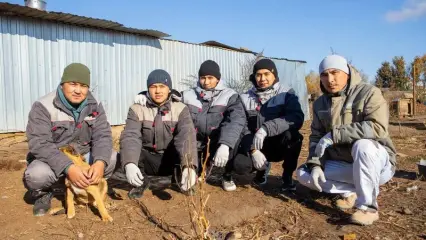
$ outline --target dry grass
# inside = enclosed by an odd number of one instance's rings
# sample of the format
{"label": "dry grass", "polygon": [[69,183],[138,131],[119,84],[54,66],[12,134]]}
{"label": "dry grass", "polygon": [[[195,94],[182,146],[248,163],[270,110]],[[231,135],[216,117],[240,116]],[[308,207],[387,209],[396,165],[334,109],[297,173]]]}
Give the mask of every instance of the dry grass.
{"label": "dry grass", "polygon": [[[185,199],[186,206],[188,207],[188,212],[192,226],[192,232],[195,239],[205,240],[210,240],[214,239],[211,235],[209,230],[210,228],[210,223],[206,215],[206,208],[210,195],[206,193],[205,188],[207,172],[207,161],[209,157],[209,148],[210,140],[208,140],[206,154],[204,157],[201,176],[197,185],[196,195],[192,195],[192,194]],[[192,165],[192,156],[188,154],[184,157],[187,165]],[[193,143],[187,142],[188,145]],[[203,158],[203,156],[200,157]]]}
{"label": "dry grass", "polygon": [[120,147],[119,144],[120,137],[121,133],[124,129],[124,125],[121,125],[117,126],[113,126],[111,127],[113,143],[113,149],[118,152]]}

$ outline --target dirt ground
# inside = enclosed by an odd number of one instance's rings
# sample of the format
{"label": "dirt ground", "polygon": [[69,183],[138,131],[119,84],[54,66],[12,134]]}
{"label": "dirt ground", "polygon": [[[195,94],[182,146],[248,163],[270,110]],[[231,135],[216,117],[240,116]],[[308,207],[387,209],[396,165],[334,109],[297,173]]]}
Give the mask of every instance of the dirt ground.
{"label": "dirt ground", "polygon": [[[220,180],[217,174],[213,175],[204,192],[208,197],[206,208],[206,214],[211,226],[211,233],[221,240],[226,233],[233,231],[241,233],[243,239],[342,239],[345,234],[355,234],[357,239],[426,239],[426,182],[417,180],[417,163],[421,157],[426,158],[426,130],[423,120],[394,122],[390,125],[390,131],[399,153],[397,172],[393,180],[381,187],[379,199],[380,211],[380,220],[372,226],[362,227],[349,224],[347,220],[351,211],[343,212],[332,207],[335,196],[316,193],[299,186],[296,194],[280,195],[276,189],[280,186],[279,177],[281,173],[280,163],[274,164],[269,180],[268,186],[264,189],[257,189],[248,185],[252,176],[237,177],[238,190],[234,192],[224,192],[220,187]],[[172,189],[154,185],[152,190],[146,192],[140,202],[127,199],[128,185],[117,182],[109,182],[116,192],[125,198],[121,200],[107,199],[109,212],[114,219],[113,223],[105,223],[89,208],[85,207],[78,209],[75,219],[68,220],[65,215],[34,217],[32,213],[32,205],[26,202],[25,197],[26,191],[22,183],[22,176],[27,145],[23,134],[0,135],[0,239],[173,239],[186,238],[192,234],[189,213],[193,209],[187,206],[190,198]],[[299,160],[300,164],[306,160],[310,122],[306,122],[302,131],[305,137],[303,150]],[[118,136],[123,127],[113,127],[114,135]],[[55,198],[52,205],[60,206],[62,202]],[[162,179],[163,185],[167,186],[169,179]]]}

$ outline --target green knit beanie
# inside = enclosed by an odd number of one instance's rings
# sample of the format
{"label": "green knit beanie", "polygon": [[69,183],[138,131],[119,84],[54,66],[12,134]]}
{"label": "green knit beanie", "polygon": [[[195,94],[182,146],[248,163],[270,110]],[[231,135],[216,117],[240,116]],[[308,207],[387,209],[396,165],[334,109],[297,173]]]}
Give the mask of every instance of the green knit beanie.
{"label": "green knit beanie", "polygon": [[65,68],[61,79],[61,84],[68,82],[74,82],[84,84],[88,86],[90,86],[90,71],[88,67],[80,63],[72,63]]}

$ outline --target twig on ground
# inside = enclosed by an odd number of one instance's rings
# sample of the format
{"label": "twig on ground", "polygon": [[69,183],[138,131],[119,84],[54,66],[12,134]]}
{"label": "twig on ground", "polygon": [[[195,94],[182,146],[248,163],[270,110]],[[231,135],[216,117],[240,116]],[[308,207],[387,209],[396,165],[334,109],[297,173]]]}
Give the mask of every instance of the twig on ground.
{"label": "twig on ground", "polygon": [[384,223],[396,226],[402,229],[406,230],[406,228],[395,223],[384,221],[380,221],[383,223]]}
{"label": "twig on ground", "polygon": [[417,221],[423,223],[425,223],[426,221],[426,220],[419,219],[415,218],[407,218],[410,220]]}
{"label": "twig on ground", "polygon": [[151,214],[151,213],[144,203],[141,201],[134,199],[136,200],[132,200],[139,206],[142,211],[146,216],[149,221],[153,223],[161,229],[166,232],[173,235],[176,239],[184,239],[187,237],[183,235],[184,234],[171,229],[171,228],[167,223],[162,221],[155,216]]}
{"label": "twig on ground", "polygon": [[69,236],[65,234],[59,233],[49,233],[42,230],[37,230],[44,234],[51,237],[54,236],[59,236],[69,238]]}
{"label": "twig on ground", "polygon": [[285,235],[281,235],[276,238],[276,239],[280,240],[284,238],[289,238],[294,239],[296,238],[287,234]]}

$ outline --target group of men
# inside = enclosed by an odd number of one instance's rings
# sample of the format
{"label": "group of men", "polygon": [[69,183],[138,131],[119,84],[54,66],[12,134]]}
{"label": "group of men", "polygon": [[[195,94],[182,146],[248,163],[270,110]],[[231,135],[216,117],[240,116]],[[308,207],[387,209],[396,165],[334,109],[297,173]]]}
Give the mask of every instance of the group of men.
{"label": "group of men", "polygon": [[[96,184],[102,178],[110,178],[114,171],[123,172],[133,188],[129,193],[130,198],[141,197],[149,182],[147,176],[172,176],[172,183],[186,193],[192,193],[204,166],[223,168],[222,186],[225,191],[236,191],[233,174],[243,175],[256,172],[252,183],[260,187],[267,184],[271,163],[283,161],[281,192],[295,191],[296,187],[293,180],[304,138],[299,131],[304,121],[304,114],[295,91],[280,82],[276,66],[272,60],[264,58],[255,63],[250,79],[253,87],[244,94],[239,94],[234,90],[224,86],[219,65],[210,59],[202,63],[199,69],[197,86],[181,93],[173,89],[171,77],[167,71],[160,69],[152,71],[146,80],[148,90],[138,94],[129,109],[125,127],[120,138],[120,153],[113,152],[111,130],[101,103],[97,102],[90,92],[90,70],[82,64],[72,63],[64,69],[61,82],[57,89],[35,102],[29,114],[27,133],[29,144],[28,165],[24,175],[24,184],[34,198],[34,215],[43,215],[49,210],[52,197],[52,186],[65,176],[77,187],[85,188],[90,184]],[[361,81],[359,73],[341,56],[329,55],[320,63],[319,68],[323,95],[314,102],[308,160],[297,171],[297,177],[300,183],[318,191],[341,194],[342,198],[336,201],[336,206],[342,209],[357,208],[350,220],[361,225],[369,225],[378,219],[377,197],[380,185],[390,180],[395,172],[395,149],[388,135],[388,109],[379,89]],[[58,150],[69,143],[84,156],[91,166],[88,172],[83,171]]]}

